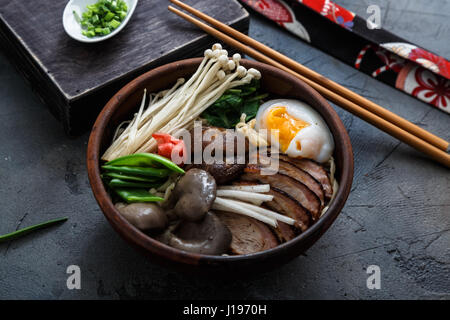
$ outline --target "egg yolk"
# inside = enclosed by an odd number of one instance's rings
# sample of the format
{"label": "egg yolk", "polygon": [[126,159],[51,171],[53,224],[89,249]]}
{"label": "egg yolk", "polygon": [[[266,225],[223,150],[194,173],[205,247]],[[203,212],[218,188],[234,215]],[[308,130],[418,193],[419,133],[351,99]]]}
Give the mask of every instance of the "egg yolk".
{"label": "egg yolk", "polygon": [[[267,120],[267,129],[272,130],[278,130],[278,137],[280,148],[282,152],[286,152],[291,142],[295,137],[299,131],[310,125],[310,124],[302,120],[297,119],[293,117],[287,113],[286,107],[282,106],[278,106],[270,109],[266,118]],[[298,141],[296,146],[301,151],[301,146]]]}

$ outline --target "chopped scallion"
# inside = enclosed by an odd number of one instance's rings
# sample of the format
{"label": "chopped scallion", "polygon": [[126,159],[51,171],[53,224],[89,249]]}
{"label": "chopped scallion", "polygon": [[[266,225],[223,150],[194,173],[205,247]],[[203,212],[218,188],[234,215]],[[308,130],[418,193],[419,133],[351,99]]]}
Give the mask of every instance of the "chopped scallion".
{"label": "chopped scallion", "polygon": [[81,18],[74,10],[73,12],[75,19],[82,27],[82,34],[87,37],[103,36],[111,33],[112,30],[117,29],[126,17],[128,12],[128,8],[124,0],[99,0],[97,3],[87,6],[87,11],[83,12]]}

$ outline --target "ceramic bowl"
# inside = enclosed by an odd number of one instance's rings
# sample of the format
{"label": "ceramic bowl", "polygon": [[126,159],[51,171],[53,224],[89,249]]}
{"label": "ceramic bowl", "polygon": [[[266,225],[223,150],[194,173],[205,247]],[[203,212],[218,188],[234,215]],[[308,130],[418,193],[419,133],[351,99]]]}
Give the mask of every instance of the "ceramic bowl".
{"label": "ceramic bowl", "polygon": [[353,154],[350,140],[346,130],[338,115],[325,99],[313,89],[300,80],[281,70],[265,64],[248,60],[242,60],[242,65],[258,69],[262,75],[261,81],[263,90],[279,96],[302,100],[309,104],[322,115],[333,135],[336,145],[334,155],[337,168],[336,177],[340,186],[335,199],[331,203],[329,210],[313,225],[309,229],[292,240],[272,249],[252,254],[235,256],[210,256],[185,252],[166,245],[153,239],[130,224],[117,211],[100,177],[101,156],[111,142],[114,133],[118,124],[125,120],[131,119],[139,106],[144,88],[149,92],[156,92],[171,87],[178,78],[192,75],[200,63],[202,58],[195,58],[171,63],[152,70],[133,80],[125,86],[111,98],[98,117],[92,130],[89,141],[87,155],[87,164],[90,183],[95,197],[102,211],[115,230],[126,240],[142,250],[154,260],[178,267],[183,270],[199,270],[203,271],[223,269],[227,270],[234,269],[255,271],[276,267],[301,254],[317,241],[331,225],[339,214],[345,203],[350,192],[353,176]]}

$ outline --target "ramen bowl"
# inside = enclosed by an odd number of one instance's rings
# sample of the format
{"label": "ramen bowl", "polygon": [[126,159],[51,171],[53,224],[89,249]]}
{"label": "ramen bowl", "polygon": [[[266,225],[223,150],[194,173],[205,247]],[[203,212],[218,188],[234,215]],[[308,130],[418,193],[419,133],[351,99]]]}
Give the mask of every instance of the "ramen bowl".
{"label": "ramen bowl", "polygon": [[199,271],[236,270],[264,270],[279,266],[298,256],[309,248],[322,236],[335,220],[344,206],[350,192],[353,178],[353,156],[351,144],[348,134],[338,115],[323,97],[304,82],[284,71],[262,63],[243,59],[240,63],[247,68],[254,68],[260,71],[262,75],[261,82],[262,90],[276,96],[301,100],[307,103],[322,115],[334,138],[335,144],[334,157],[337,169],[335,176],[339,184],[339,188],[335,197],[325,214],[314,224],[295,238],[272,249],[245,255],[215,256],[189,253],[169,246],[154,239],[132,225],[120,215],[103,183],[100,174],[101,156],[111,143],[117,127],[122,121],[131,119],[139,107],[144,89],[148,92],[157,92],[171,87],[179,77],[189,78],[195,71],[201,62],[201,58],[194,58],[171,63],[152,70],[138,77],[126,85],[110,99],[99,115],[92,129],[88,145],[87,164],[89,179],[94,195],[104,215],[115,230],[127,241],[145,253],[153,260],[186,271],[194,270]]}

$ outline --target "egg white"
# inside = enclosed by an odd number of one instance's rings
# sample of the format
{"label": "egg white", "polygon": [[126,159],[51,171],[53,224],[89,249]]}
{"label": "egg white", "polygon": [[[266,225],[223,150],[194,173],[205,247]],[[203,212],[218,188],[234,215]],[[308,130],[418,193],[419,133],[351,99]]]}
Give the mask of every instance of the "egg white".
{"label": "egg white", "polygon": [[[291,157],[299,157],[311,159],[321,163],[328,161],[332,156],[335,146],[333,137],[328,127],[320,114],[307,104],[298,100],[286,99],[269,100],[260,107],[256,116],[256,121],[255,130],[268,129],[267,122],[268,111],[276,107],[285,107],[288,114],[295,119],[307,122],[310,125],[298,132],[295,137],[291,140],[285,153]],[[279,148],[279,145],[276,141],[273,135],[270,138],[271,146]],[[301,151],[297,147],[297,140],[301,146]]]}

